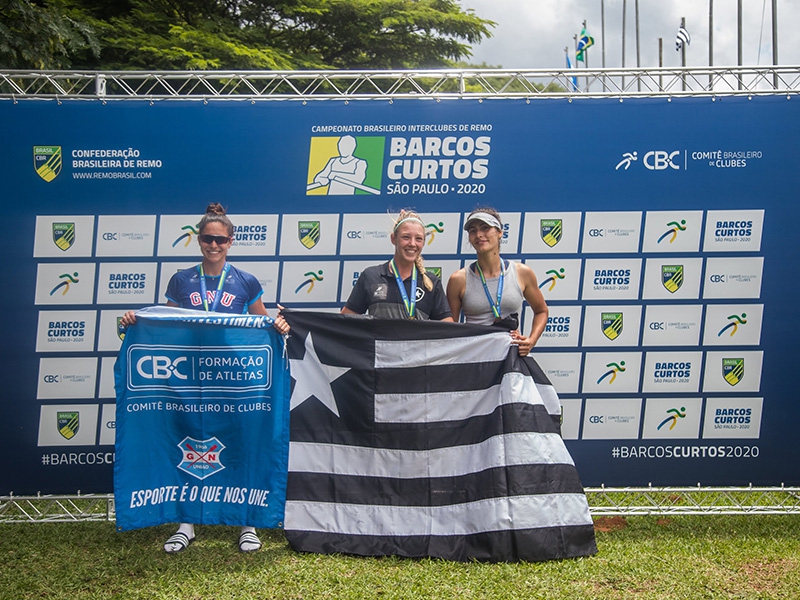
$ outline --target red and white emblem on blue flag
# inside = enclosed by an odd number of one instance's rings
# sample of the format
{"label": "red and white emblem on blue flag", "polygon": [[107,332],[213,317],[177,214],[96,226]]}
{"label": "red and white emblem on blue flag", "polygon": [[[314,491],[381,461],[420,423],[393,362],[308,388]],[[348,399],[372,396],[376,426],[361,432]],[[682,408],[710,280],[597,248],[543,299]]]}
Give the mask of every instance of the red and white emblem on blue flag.
{"label": "red and white emblem on blue flag", "polygon": [[183,454],[183,460],[176,466],[183,471],[201,480],[222,471],[225,467],[220,460],[220,454],[225,448],[224,444],[215,437],[201,441],[186,436],[178,445]]}

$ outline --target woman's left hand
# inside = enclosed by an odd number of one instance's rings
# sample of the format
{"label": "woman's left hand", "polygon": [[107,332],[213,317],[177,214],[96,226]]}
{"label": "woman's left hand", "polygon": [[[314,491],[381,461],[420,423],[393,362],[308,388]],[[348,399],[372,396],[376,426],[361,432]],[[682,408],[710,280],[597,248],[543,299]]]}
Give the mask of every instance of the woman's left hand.
{"label": "woman's left hand", "polygon": [[277,331],[283,335],[288,334],[290,330],[290,326],[289,325],[284,318],[280,313],[283,308],[282,306],[278,305],[279,312],[273,323],[273,325]]}
{"label": "woman's left hand", "polygon": [[533,346],[533,343],[530,338],[522,335],[517,330],[510,332],[512,339],[512,343],[518,346],[520,356],[527,356],[530,352]]}

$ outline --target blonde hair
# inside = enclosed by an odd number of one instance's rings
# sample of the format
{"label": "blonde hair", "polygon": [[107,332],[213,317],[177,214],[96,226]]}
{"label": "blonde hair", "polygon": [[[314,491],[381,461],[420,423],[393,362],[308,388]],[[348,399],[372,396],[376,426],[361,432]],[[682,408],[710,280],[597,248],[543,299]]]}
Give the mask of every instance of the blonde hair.
{"label": "blonde hair", "polygon": [[[419,223],[425,231],[425,224],[417,213],[409,209],[402,209],[394,221],[392,234],[395,234],[399,227],[403,224],[410,221]],[[433,283],[427,273],[421,253],[415,260],[415,264],[419,274],[421,274],[424,286],[429,291],[433,291]],[[427,237],[427,230],[424,235]]]}

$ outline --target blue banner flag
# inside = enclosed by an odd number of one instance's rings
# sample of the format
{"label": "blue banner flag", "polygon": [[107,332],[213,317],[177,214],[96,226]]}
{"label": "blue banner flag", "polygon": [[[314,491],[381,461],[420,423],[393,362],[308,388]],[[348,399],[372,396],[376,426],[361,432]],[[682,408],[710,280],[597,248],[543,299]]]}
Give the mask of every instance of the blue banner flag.
{"label": "blue banner flag", "polygon": [[[578,89],[577,81],[577,77],[573,76],[569,79],[571,79],[572,89],[572,91],[577,91]],[[567,69],[571,70],[573,68],[572,65],[568,52],[566,52],[566,63]]]}
{"label": "blue banner flag", "polygon": [[267,316],[210,313],[167,307],[151,307],[137,312],[137,324],[128,328],[115,368],[117,402],[114,483],[117,529],[127,530],[171,522],[241,525],[269,528],[282,527],[285,502],[289,436],[288,407],[289,377],[283,342]]}
{"label": "blue banner flag", "polygon": [[290,455],[285,532],[290,545],[299,551],[380,556],[433,557],[462,561],[534,561],[590,555],[596,552],[593,524],[577,470],[560,434],[560,401],[550,381],[531,357],[521,358],[507,331],[491,327],[415,320],[390,320],[339,314],[283,311],[293,330],[288,347],[293,380]]}

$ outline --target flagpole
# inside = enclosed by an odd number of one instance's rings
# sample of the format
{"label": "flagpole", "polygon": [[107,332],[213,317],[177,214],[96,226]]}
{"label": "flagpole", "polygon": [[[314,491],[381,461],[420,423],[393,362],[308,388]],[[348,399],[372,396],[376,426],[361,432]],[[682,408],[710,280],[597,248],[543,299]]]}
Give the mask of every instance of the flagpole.
{"label": "flagpole", "polygon": [[[637,68],[641,67],[640,60],[640,39],[639,16],[639,0],[635,0],[635,25],[636,53],[636,58]],[[637,74],[637,85],[638,91],[641,91],[641,79]]]}
{"label": "flagpole", "polygon": [[[573,92],[577,91],[576,77],[570,74],[567,75],[569,81],[571,84],[571,91]],[[568,70],[572,71],[572,65],[569,56],[569,48],[567,45],[564,50],[566,58],[567,66]]]}
{"label": "flagpole", "polygon": [[[658,57],[659,55],[658,64],[659,68],[663,67],[663,38],[658,38]],[[663,75],[659,72],[659,91],[663,91]]]}
{"label": "flagpole", "polygon": [[[709,0],[709,67],[712,67],[714,63],[713,62],[713,0]],[[709,73],[709,90],[713,89],[713,77],[711,73]]]}
{"label": "flagpole", "polygon": [[[686,64],[686,43],[681,44],[681,55],[682,77],[682,90],[685,91],[686,89],[685,68]],[[685,17],[681,17],[681,29],[685,29]]]}
{"label": "flagpole", "polygon": [[[778,37],[777,24],[778,20],[777,17],[777,0],[772,0],[772,35],[773,57],[773,64],[776,68],[778,65]],[[778,89],[778,77],[777,73],[773,73],[773,80],[774,88]]]}
{"label": "flagpole", "polygon": [[[601,0],[601,44],[602,66],[603,70],[606,66],[605,53],[605,28],[604,5],[604,0]],[[603,92],[607,91],[606,81],[605,74],[603,77]]]}
{"label": "flagpole", "polygon": [[[625,65],[625,51],[626,29],[626,10],[627,0],[623,0],[622,25],[622,57],[621,66],[624,71]],[[625,87],[625,78],[623,74],[621,87],[623,91]]]}
{"label": "flagpole", "polygon": [[[578,48],[578,34],[574,34],[573,38],[574,42],[575,63],[575,67],[577,71],[578,68],[577,52]],[[578,91],[577,86],[576,84],[576,90],[574,91]],[[577,82],[577,77],[575,79]]]}
{"label": "flagpole", "polygon": [[[738,0],[737,5],[737,18],[738,40],[737,56],[738,60],[738,66],[742,67],[742,0]],[[738,77],[738,89],[741,90],[742,86],[741,73]]]}
{"label": "flagpole", "polygon": [[[583,53],[584,65],[585,69],[588,69],[588,47],[583,48]],[[589,77],[587,74],[586,79],[586,92],[590,91],[589,90]],[[582,28],[585,33],[586,31],[587,21],[583,19]]]}

